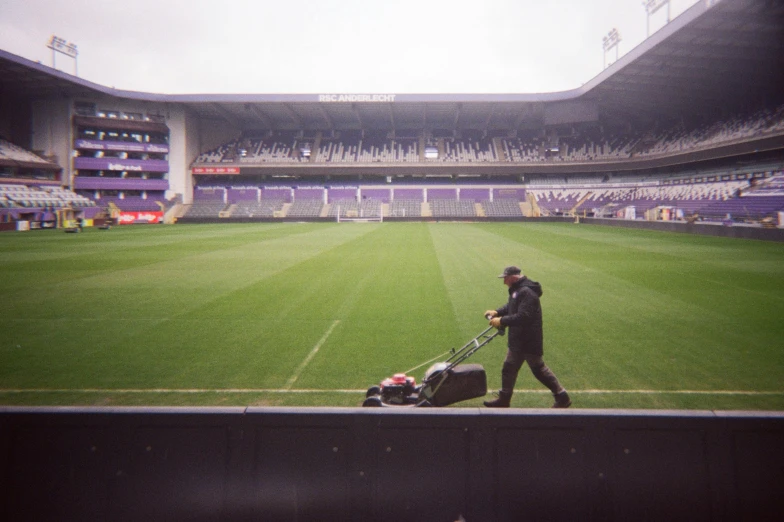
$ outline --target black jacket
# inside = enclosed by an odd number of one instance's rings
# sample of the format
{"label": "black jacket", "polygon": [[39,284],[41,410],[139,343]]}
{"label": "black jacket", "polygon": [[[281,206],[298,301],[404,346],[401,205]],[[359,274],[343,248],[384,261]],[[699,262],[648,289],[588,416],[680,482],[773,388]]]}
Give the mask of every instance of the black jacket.
{"label": "black jacket", "polygon": [[507,304],[496,310],[501,319],[501,324],[508,328],[508,346],[510,350],[537,355],[543,355],[543,334],[542,311],[539,297],[543,294],[540,284],[524,276],[509,288],[509,299]]}

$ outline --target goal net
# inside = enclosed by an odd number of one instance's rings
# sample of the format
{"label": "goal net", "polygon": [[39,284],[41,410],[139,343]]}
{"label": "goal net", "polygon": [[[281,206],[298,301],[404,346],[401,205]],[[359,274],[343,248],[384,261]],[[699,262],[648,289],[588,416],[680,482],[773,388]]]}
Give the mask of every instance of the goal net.
{"label": "goal net", "polygon": [[379,208],[377,213],[372,213],[361,210],[363,209],[355,210],[349,210],[345,212],[342,212],[340,207],[337,207],[336,220],[338,223],[345,222],[383,222],[383,214],[381,208]]}

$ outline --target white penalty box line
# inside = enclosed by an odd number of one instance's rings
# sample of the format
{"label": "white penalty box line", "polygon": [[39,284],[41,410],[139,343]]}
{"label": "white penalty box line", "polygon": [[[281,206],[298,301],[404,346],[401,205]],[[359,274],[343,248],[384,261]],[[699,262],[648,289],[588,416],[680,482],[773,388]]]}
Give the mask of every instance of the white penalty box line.
{"label": "white penalty box line", "polygon": [[300,365],[297,368],[292,376],[287,381],[283,389],[285,391],[289,391],[310,362],[315,356],[331,334],[334,329],[340,322],[340,320],[335,320],[330,326],[320,340],[316,344]]}

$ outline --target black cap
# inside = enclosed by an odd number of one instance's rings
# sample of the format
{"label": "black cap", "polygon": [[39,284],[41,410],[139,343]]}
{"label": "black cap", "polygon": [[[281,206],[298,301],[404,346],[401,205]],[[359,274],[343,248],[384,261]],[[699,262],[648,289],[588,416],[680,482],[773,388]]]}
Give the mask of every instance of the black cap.
{"label": "black cap", "polygon": [[521,273],[521,269],[515,266],[509,266],[504,269],[504,270],[502,274],[497,277],[500,278],[505,278],[509,276],[522,274]]}

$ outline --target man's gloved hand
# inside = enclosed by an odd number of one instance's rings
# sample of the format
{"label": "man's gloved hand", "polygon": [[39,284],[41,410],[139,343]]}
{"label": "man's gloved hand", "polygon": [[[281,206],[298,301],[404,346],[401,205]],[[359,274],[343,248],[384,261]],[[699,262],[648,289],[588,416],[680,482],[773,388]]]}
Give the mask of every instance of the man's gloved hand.
{"label": "man's gloved hand", "polygon": [[502,328],[501,319],[500,317],[494,317],[490,320],[489,325],[497,329],[501,329]]}
{"label": "man's gloved hand", "polygon": [[490,319],[497,316],[499,314],[494,310],[488,310],[484,313],[484,317],[488,319]]}

